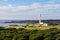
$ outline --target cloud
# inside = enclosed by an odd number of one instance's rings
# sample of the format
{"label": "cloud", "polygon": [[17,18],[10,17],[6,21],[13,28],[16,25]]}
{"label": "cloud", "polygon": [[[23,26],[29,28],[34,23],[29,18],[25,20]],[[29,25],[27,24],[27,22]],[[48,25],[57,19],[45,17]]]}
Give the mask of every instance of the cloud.
{"label": "cloud", "polygon": [[[39,3],[34,3],[30,5],[27,5],[27,6],[15,6],[15,7],[10,4],[8,6],[2,6],[0,7],[0,19],[21,19],[22,20],[22,19],[27,19],[28,20],[28,19],[38,19],[38,15],[41,13],[41,14],[48,14],[48,16],[46,16],[46,19],[49,19],[49,18],[55,18],[52,16],[52,13],[54,15],[55,14],[56,17],[57,13],[60,13],[60,4],[45,4],[45,5],[43,5]],[[45,18],[45,16],[43,18]],[[48,16],[50,17],[48,18]],[[50,15],[50,16],[49,15]]]}
{"label": "cloud", "polygon": [[12,5],[10,4],[8,4],[8,7],[12,7]]}

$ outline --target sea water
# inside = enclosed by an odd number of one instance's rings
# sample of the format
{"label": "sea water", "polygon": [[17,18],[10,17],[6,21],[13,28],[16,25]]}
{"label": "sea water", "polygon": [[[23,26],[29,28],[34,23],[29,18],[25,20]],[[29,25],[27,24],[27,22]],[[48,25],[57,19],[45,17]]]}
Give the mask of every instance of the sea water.
{"label": "sea water", "polygon": [[28,23],[0,23],[0,26],[4,26],[15,25],[26,25]]}

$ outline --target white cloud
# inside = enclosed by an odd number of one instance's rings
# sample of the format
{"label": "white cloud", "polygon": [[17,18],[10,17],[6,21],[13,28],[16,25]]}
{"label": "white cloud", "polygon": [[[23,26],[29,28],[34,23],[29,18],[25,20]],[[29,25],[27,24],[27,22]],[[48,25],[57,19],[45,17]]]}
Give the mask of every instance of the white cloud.
{"label": "white cloud", "polygon": [[12,5],[10,4],[8,4],[8,7],[12,7]]}
{"label": "white cloud", "polygon": [[[33,19],[34,18],[34,19],[39,19],[37,18],[40,13],[47,14],[48,13],[48,14],[51,13],[52,14],[52,13],[54,14],[54,13],[60,12],[60,4],[45,4],[45,5],[42,5],[38,3],[34,3],[30,5],[27,5],[27,6],[16,6],[16,7],[13,7],[12,5],[9,4],[8,6],[2,6],[2,7],[0,7],[0,14],[1,16],[0,16],[0,19],[9,19],[10,18],[10,19],[25,19],[26,18],[26,19]],[[35,16],[33,17],[33,15]],[[48,17],[46,17],[48,19]],[[27,16],[26,16],[27,15]],[[30,16],[31,16],[31,17]],[[33,18],[32,17],[33,17]],[[36,17],[36,18],[35,18]]]}

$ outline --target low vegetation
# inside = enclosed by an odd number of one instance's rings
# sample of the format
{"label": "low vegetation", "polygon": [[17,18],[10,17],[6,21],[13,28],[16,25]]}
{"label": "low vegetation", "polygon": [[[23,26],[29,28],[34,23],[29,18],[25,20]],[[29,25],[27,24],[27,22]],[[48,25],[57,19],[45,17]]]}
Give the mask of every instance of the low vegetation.
{"label": "low vegetation", "polygon": [[39,30],[44,30],[52,28],[56,28],[60,29],[60,25],[55,25],[54,23],[54,25],[42,26],[38,23],[34,24],[28,24],[24,26],[6,26],[3,28],[12,28],[21,29],[19,28],[23,29],[32,30],[36,30],[34,29]]}
{"label": "low vegetation", "polygon": [[7,29],[3,28],[4,29],[0,29],[0,40],[60,40],[60,29],[54,28],[52,28],[44,30],[32,30],[20,29],[11,28]]}
{"label": "low vegetation", "polygon": [[0,27],[0,40],[60,40],[60,25],[57,25],[53,26],[55,25],[51,26],[42,26],[38,24],[28,24],[30,25],[20,26],[12,26]]}

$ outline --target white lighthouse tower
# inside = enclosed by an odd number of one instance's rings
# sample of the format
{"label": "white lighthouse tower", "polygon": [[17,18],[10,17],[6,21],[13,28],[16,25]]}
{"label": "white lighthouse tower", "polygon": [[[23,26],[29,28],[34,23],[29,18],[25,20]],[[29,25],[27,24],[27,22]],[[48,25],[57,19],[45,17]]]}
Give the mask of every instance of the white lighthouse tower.
{"label": "white lighthouse tower", "polygon": [[43,26],[48,26],[48,24],[47,23],[43,23],[41,20],[42,15],[40,13],[39,18],[39,24]]}
{"label": "white lighthouse tower", "polygon": [[43,22],[41,22],[41,17],[42,15],[40,13],[39,18],[39,24],[43,24]]}

